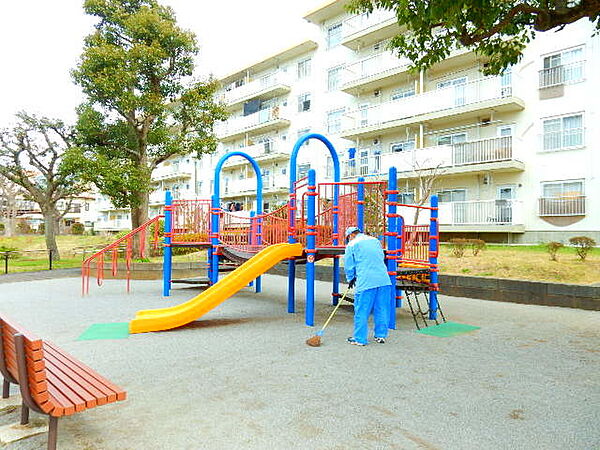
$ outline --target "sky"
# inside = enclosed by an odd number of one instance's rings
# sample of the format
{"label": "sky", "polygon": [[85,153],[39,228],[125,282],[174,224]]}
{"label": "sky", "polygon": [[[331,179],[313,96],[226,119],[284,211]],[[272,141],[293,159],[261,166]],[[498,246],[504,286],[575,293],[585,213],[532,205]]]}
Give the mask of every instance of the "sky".
{"label": "sky", "polygon": [[[14,113],[23,110],[36,114],[61,119],[71,124],[75,119],[74,109],[83,99],[80,89],[71,82],[70,70],[75,67],[82,50],[83,38],[93,30],[94,18],[85,15],[82,8],[83,0],[0,0],[0,129],[14,124]],[[163,4],[171,6],[175,10],[179,26],[194,31],[200,45],[200,54],[197,61],[196,76],[212,75],[221,76],[253,63],[315,35],[316,27],[301,18],[309,11],[323,4],[325,0],[223,0],[213,1],[191,0],[158,0]]]}

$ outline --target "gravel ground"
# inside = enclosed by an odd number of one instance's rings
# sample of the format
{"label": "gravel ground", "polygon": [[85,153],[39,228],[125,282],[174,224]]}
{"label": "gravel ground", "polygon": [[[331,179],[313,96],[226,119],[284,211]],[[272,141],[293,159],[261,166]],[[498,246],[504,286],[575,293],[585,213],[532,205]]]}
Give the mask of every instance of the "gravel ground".
{"label": "gravel ground", "polygon": [[[351,331],[352,311],[344,306],[326,331],[321,348],[309,348],[303,342],[317,330],[303,326],[303,308],[299,300],[298,315],[286,314],[286,279],[278,276],[264,276],[262,295],[245,290],[190,326],[169,332],[134,335],[125,340],[75,341],[90,324],[128,321],[137,310],[179,303],[191,297],[197,290],[177,286],[169,300],[162,299],[159,281],[133,281],[133,294],[124,294],[124,281],[107,281],[102,288],[91,286],[91,295],[81,299],[79,279],[56,279],[3,284],[0,290],[0,309],[36,334],[47,337],[128,391],[128,401],[104,406],[59,421],[59,449],[107,449],[292,448],[321,449],[591,449],[600,448],[600,312],[444,297],[440,299],[450,320],[481,326],[479,331],[447,339],[415,334],[412,319],[403,308],[398,314],[398,330],[392,331],[388,343],[357,347],[344,343]],[[329,285],[318,281],[317,323],[322,323],[331,309],[328,300]],[[34,449],[45,448],[46,434],[13,444],[5,448]],[[0,425],[18,421],[18,411],[0,415]],[[303,300],[304,281],[298,281],[298,295]]]}

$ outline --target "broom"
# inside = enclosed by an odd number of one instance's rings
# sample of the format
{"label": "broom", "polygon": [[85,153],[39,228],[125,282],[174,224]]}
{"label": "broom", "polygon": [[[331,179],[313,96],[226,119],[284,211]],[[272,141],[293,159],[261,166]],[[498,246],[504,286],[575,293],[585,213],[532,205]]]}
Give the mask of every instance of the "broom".
{"label": "broom", "polygon": [[324,333],[325,329],[333,317],[340,306],[344,301],[346,296],[351,289],[349,286],[344,293],[342,297],[326,321],[321,329],[315,335],[310,338],[306,340],[306,344],[312,347],[319,347],[321,344],[321,338]]}

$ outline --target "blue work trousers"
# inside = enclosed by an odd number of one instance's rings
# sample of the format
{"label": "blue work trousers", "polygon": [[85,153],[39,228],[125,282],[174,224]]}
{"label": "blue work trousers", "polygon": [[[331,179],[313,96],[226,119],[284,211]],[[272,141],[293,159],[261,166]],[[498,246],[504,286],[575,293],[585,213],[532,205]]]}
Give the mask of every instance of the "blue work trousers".
{"label": "blue work trousers", "polygon": [[391,286],[382,286],[365,290],[355,294],[354,305],[354,339],[363,344],[367,344],[368,326],[368,318],[373,311],[374,319],[374,336],[380,338],[386,338],[388,334],[389,306],[390,306],[390,290]]}

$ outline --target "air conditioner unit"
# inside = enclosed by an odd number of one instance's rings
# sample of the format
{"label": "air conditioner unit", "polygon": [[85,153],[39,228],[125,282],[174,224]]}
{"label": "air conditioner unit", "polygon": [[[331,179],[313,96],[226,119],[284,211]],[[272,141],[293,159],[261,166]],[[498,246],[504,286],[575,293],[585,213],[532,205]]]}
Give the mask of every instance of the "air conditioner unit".
{"label": "air conditioner unit", "polygon": [[378,97],[381,93],[381,90],[380,89],[376,89],[375,91],[374,89],[374,97]]}
{"label": "air conditioner unit", "polygon": [[373,140],[373,145],[378,145],[380,142],[381,141],[377,138],[376,138],[374,139]]}
{"label": "air conditioner unit", "polygon": [[483,177],[483,183],[484,185],[488,185],[491,184],[492,180],[492,178],[491,174],[484,174]]}

